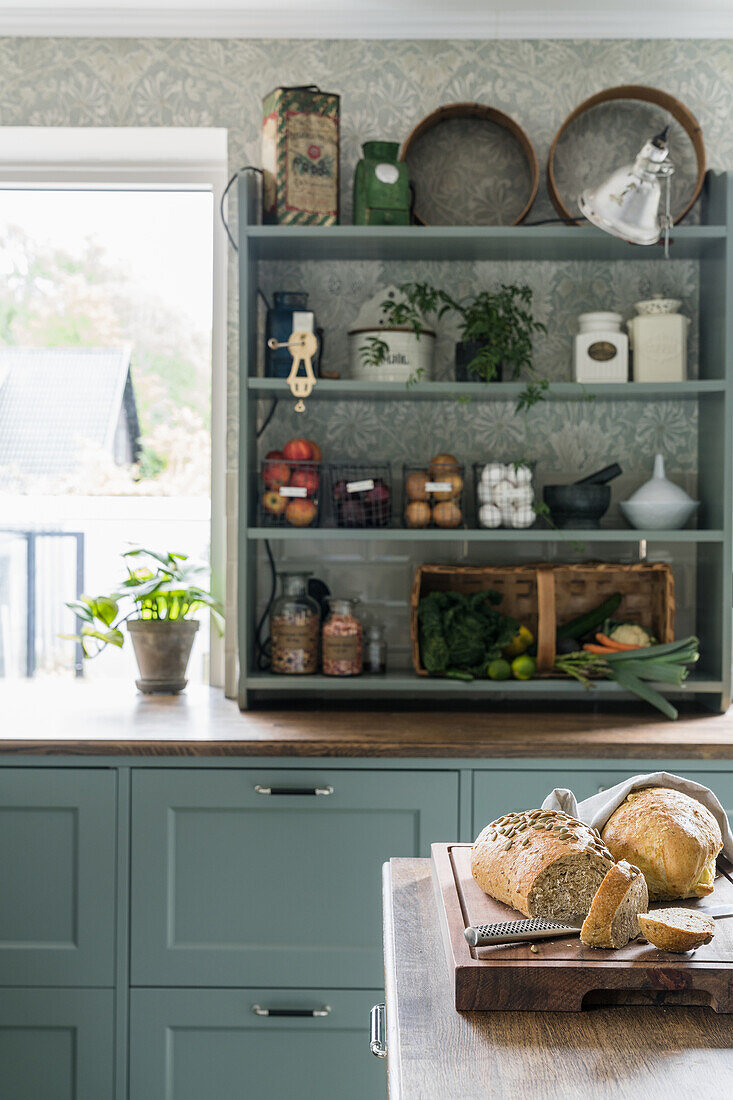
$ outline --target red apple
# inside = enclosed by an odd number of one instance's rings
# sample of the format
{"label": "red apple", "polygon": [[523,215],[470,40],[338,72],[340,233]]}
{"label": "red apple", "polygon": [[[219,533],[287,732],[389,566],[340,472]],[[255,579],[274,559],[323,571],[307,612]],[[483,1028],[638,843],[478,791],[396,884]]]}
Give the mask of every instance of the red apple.
{"label": "red apple", "polygon": [[265,457],[267,460],[276,459],[284,459],[284,455],[282,450],[272,450],[267,453]]}
{"label": "red apple", "polygon": [[288,502],[288,498],[281,496],[277,489],[270,489],[262,495],[261,499],[264,510],[273,515],[281,515],[285,513]]}
{"label": "red apple", "polygon": [[311,445],[307,440],[300,438],[295,438],[287,442],[283,449],[283,454],[286,459],[290,461],[307,461],[312,459]]}
{"label": "red apple", "polygon": [[321,462],[323,457],[321,449],[318,444],[311,440],[305,441],[309,444],[311,451],[311,459],[316,462]]}
{"label": "red apple", "polygon": [[286,513],[286,518],[287,522],[296,527],[305,527],[314,522],[317,514],[317,507],[312,501],[302,498],[296,498],[290,500],[287,506]]}
{"label": "red apple", "polygon": [[332,489],[332,496],[335,503],[340,503],[348,499],[349,495],[347,488],[347,483],[345,479],[341,479],[336,481]]}
{"label": "red apple", "polygon": [[291,486],[305,488],[309,497],[314,496],[318,490],[319,480],[318,474],[311,468],[297,469],[293,472],[289,483]]}
{"label": "red apple", "polygon": [[289,465],[283,461],[273,460],[264,462],[261,477],[268,489],[276,489],[287,484],[290,478],[291,471]]}

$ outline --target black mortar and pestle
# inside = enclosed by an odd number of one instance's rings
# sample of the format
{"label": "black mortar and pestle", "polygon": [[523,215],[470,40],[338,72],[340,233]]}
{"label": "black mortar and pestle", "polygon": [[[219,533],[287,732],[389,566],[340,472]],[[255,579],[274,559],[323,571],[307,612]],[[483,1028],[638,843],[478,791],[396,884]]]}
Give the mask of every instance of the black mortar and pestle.
{"label": "black mortar and pestle", "polygon": [[618,463],[614,463],[588,476],[568,485],[546,485],[543,490],[543,498],[550,511],[552,523],[559,528],[599,528],[601,519],[609,508],[611,496],[611,489],[608,483],[620,475],[622,470]]}

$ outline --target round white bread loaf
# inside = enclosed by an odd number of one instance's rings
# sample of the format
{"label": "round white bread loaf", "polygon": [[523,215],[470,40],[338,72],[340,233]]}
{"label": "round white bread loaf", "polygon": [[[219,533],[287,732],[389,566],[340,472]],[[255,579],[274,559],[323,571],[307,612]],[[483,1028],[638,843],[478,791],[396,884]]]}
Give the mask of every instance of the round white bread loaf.
{"label": "round white bread loaf", "polygon": [[595,830],[561,812],[534,810],[505,814],[483,830],[472,847],[471,864],[474,879],[484,892],[525,915],[564,920],[587,914],[597,890],[614,861]]}
{"label": "round white bread loaf", "polygon": [[639,868],[622,861],[609,869],[591,904],[590,910],[581,929],[580,938],[583,943],[591,947],[616,949],[626,946],[630,940],[636,938],[640,931],[638,915],[648,910],[648,893],[645,879]]}
{"label": "round white bread loaf", "polygon": [[703,805],[684,793],[668,788],[653,787],[631,792],[608,820],[602,832],[603,840],[616,860],[624,859],[640,868],[645,876],[651,900],[668,900],[706,896],[714,891],[715,860],[722,847],[721,831],[712,813]]}
{"label": "round white bread loaf", "polygon": [[662,950],[674,952],[683,952],[692,950],[711,941],[715,930],[715,923],[712,917],[682,908],[669,908],[639,916],[639,923],[643,934],[653,945]]}

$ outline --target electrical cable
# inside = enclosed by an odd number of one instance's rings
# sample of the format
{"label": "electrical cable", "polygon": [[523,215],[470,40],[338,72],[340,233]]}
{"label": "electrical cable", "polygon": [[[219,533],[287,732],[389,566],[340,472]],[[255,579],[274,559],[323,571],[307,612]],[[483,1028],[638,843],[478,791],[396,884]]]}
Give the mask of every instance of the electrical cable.
{"label": "electrical cable", "polygon": [[234,183],[242,172],[251,171],[264,176],[263,169],[250,165],[244,165],[231,176],[222,193],[220,200],[219,209],[220,217],[230,243],[235,252],[238,252],[238,246],[229,228],[225,213],[225,203],[228,192]]}
{"label": "electrical cable", "polygon": [[273,555],[269,540],[265,539],[264,544],[268,559],[271,572],[271,592],[266,606],[257,624],[255,634],[255,661],[258,671],[266,671],[271,665],[271,640],[269,636],[263,643],[262,638],[262,632],[264,625],[268,618],[276,595],[277,574]]}
{"label": "electrical cable", "polygon": [[274,397],[269,411],[263,423],[256,433],[256,438],[259,439],[264,433],[272,419],[277,407],[279,399]]}

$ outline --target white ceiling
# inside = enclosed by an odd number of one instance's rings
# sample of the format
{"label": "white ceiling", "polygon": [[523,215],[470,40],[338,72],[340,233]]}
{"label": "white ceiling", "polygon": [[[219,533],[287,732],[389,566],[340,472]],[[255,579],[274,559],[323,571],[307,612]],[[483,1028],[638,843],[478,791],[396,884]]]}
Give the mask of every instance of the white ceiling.
{"label": "white ceiling", "polygon": [[604,0],[444,0],[225,0],[129,0],[76,0],[72,5],[65,0],[0,0],[0,36],[129,36],[208,37],[484,39],[512,38],[733,38],[733,0]]}

